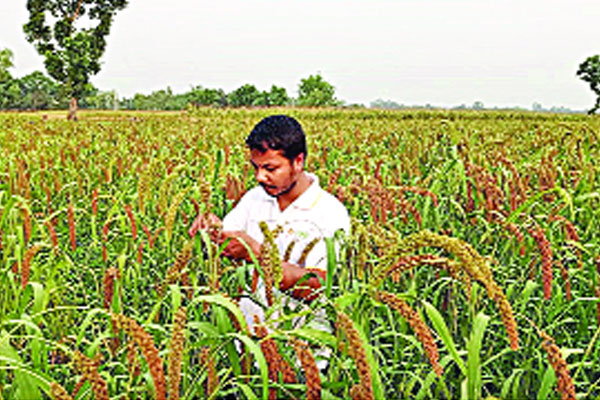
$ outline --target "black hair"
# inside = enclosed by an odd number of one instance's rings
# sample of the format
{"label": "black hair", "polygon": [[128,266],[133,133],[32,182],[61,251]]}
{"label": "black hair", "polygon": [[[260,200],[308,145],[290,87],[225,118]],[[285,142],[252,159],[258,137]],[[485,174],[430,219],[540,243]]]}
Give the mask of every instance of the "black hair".
{"label": "black hair", "polygon": [[252,150],[258,150],[264,153],[267,149],[276,150],[282,150],[285,157],[291,162],[302,153],[306,159],[307,152],[305,134],[299,122],[292,117],[285,115],[273,115],[263,119],[254,127],[249,135],[246,139],[247,146]]}

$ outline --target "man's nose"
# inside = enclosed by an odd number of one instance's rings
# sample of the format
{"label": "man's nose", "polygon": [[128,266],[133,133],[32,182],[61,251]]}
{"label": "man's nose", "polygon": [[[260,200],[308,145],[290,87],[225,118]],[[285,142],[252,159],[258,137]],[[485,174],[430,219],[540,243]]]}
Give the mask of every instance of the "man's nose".
{"label": "man's nose", "polygon": [[258,168],[256,172],[256,178],[259,183],[266,183],[266,172],[264,169]]}

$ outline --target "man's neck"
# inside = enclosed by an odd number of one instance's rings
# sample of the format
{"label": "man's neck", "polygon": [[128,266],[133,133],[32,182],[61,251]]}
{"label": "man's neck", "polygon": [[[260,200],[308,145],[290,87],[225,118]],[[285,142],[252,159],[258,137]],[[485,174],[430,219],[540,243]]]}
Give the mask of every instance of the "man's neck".
{"label": "man's neck", "polygon": [[277,198],[278,204],[281,212],[283,211],[291,204],[311,186],[312,180],[304,170],[301,175],[298,179],[295,186],[289,192],[282,195]]}

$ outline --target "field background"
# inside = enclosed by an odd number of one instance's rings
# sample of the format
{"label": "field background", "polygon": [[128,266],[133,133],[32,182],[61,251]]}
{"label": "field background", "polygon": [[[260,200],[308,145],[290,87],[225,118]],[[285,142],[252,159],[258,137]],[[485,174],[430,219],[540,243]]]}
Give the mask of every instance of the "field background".
{"label": "field background", "polygon": [[[75,398],[201,398],[322,398],[327,399],[474,398],[597,398],[600,394],[600,344],[599,154],[600,120],[595,116],[482,111],[389,111],[322,109],[199,109],[176,112],[80,112],[80,122],[64,121],[64,113],[0,113],[0,398],[61,398],[61,387]],[[236,302],[241,290],[249,290],[253,268],[276,280],[277,265],[262,258],[253,265],[236,265],[222,258],[204,233],[191,241],[187,232],[195,215],[210,211],[224,217],[244,191],[255,185],[244,143],[245,136],[263,116],[285,112],[301,121],[308,139],[307,169],[319,176],[321,185],[345,203],[354,223],[337,256],[330,241],[329,272],[319,301],[312,302],[311,314],[323,310],[336,328],[330,333],[316,331],[307,324],[292,324],[299,312],[289,309],[279,294],[267,313],[277,310],[284,315],[267,321],[268,331],[247,331]],[[325,347],[328,368],[319,375],[309,361]]]}

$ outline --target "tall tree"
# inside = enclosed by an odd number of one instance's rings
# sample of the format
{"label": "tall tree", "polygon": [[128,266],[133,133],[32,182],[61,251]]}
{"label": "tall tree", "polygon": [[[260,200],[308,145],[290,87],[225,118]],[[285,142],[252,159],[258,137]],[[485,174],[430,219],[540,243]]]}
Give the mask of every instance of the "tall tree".
{"label": "tall tree", "polygon": [[12,108],[15,101],[19,96],[19,89],[18,85],[12,77],[8,69],[13,67],[13,52],[9,49],[2,49],[0,52],[0,109],[5,109]]}
{"label": "tall tree", "polygon": [[[29,12],[29,21],[23,27],[27,40],[33,44],[40,55],[44,56],[44,64],[49,75],[63,84],[63,90],[71,99],[71,104],[69,112],[69,119],[76,119],[77,101],[90,90],[90,76],[97,74],[100,70],[100,59],[106,48],[106,37],[109,33],[113,18],[116,12],[126,7],[128,0],[27,0],[27,8]],[[87,21],[81,20],[87,16]],[[83,25],[92,27],[79,27]]]}
{"label": "tall tree", "polygon": [[582,80],[589,83],[591,89],[597,97],[594,107],[588,111],[588,114],[592,114],[596,112],[600,107],[600,55],[596,55],[587,58],[582,64],[580,64],[578,69],[577,74]]}
{"label": "tall tree", "polygon": [[268,105],[273,106],[283,106],[288,104],[290,100],[285,88],[276,86],[277,85],[272,85],[270,91],[267,95],[268,97]]}
{"label": "tall tree", "polygon": [[339,104],[339,101],[334,97],[335,93],[335,87],[323,79],[319,73],[315,75],[311,75],[307,78],[301,80],[298,91],[298,104],[302,106],[334,106]]}
{"label": "tall tree", "polygon": [[13,52],[9,49],[2,49],[0,52],[0,83],[4,82],[11,79],[10,71],[9,73],[8,69],[13,67]]}
{"label": "tall tree", "polygon": [[228,95],[228,101],[230,106],[237,107],[250,106],[255,105],[259,105],[258,102],[260,102],[261,93],[254,85],[250,84],[245,84],[235,90]]}

